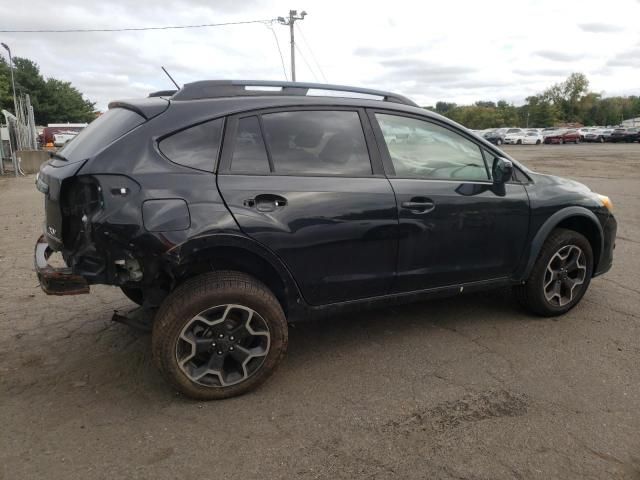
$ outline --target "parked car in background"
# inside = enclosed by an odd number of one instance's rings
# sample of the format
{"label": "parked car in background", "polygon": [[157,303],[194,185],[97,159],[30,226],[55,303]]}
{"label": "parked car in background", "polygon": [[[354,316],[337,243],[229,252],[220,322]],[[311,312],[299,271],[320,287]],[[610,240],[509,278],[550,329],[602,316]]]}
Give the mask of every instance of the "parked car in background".
{"label": "parked car in background", "polygon": [[74,131],[64,131],[66,132],[53,133],[53,146],[57,147],[61,147],[73,139],[80,132]]}
{"label": "parked car in background", "polygon": [[485,133],[484,138],[491,143],[498,146],[503,144],[506,132],[507,129],[501,128]]}
{"label": "parked car in background", "polygon": [[524,130],[517,128],[511,128],[513,129],[508,129],[504,137],[504,144],[523,144],[526,134]]}
{"label": "parked car in background", "polygon": [[522,143],[523,144],[529,144],[540,145],[543,141],[544,139],[541,133],[537,131],[528,131],[524,137]]}
{"label": "parked car in background", "polygon": [[629,143],[637,141],[640,141],[640,128],[631,127],[633,128],[616,128],[611,134],[608,141],[616,143],[617,142],[625,142]]}
{"label": "parked car in background", "polygon": [[578,133],[580,134],[580,140],[583,141],[585,140],[586,135],[596,130],[598,130],[594,127],[583,127],[578,129]]}
{"label": "parked car in background", "polygon": [[559,130],[555,133],[550,134],[544,137],[544,143],[549,144],[580,143],[580,135],[578,131],[574,129],[570,130]]}
{"label": "parked car in background", "polygon": [[594,142],[603,143],[607,141],[613,131],[612,129],[595,129],[587,133],[584,137],[584,142]]}

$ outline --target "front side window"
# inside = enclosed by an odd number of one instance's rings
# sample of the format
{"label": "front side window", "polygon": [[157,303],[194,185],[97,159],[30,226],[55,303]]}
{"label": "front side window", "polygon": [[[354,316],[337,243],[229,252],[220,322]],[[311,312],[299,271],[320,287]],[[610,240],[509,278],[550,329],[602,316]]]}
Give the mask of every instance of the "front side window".
{"label": "front side window", "polygon": [[328,175],[367,176],[373,174],[359,114],[352,111],[293,111],[264,114],[262,118],[265,137],[276,174],[293,175]]}
{"label": "front side window", "polygon": [[396,176],[431,179],[482,181],[489,181],[489,175],[479,146],[459,134],[438,125],[422,120],[394,115],[377,113],[376,117],[380,126],[395,170]]}
{"label": "front side window", "polygon": [[223,119],[217,119],[191,127],[176,133],[160,141],[159,146],[160,151],[170,160],[175,163],[194,169],[212,172],[219,152],[222,135]]}

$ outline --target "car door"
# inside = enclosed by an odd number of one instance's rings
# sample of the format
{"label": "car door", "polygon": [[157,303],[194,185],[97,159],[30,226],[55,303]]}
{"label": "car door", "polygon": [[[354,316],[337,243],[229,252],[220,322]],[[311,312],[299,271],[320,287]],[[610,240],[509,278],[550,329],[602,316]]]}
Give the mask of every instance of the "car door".
{"label": "car door", "polygon": [[[529,217],[529,202],[524,186],[516,181],[495,186],[491,179],[491,166],[494,156],[490,150],[474,141],[471,136],[446,124],[416,116],[405,115],[387,111],[370,111],[370,118],[380,146],[384,166],[396,195],[400,226],[400,233],[397,277],[393,290],[397,292],[418,290],[508,277],[515,269],[522,254],[527,236]],[[412,132],[402,141],[388,141],[399,128]]]}
{"label": "car door", "polygon": [[369,155],[368,144],[375,143],[365,112],[357,109],[305,109],[301,108],[250,113],[230,118],[225,136],[222,158],[217,180],[222,196],[243,232],[275,252],[290,270],[308,304],[318,305],[381,295],[389,293],[396,265],[398,221],[394,193],[385,175],[376,149]]}

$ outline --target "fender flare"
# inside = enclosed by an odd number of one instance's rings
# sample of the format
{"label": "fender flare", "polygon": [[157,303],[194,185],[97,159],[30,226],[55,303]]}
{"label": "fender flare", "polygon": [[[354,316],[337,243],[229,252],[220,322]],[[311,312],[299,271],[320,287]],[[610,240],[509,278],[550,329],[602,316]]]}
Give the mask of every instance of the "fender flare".
{"label": "fender flare", "polygon": [[554,228],[555,229],[559,223],[568,218],[575,217],[581,217],[589,219],[597,228],[600,245],[599,251],[601,256],[604,249],[604,236],[602,227],[595,214],[591,211],[584,207],[578,206],[571,206],[560,210],[556,212],[548,218],[538,230],[530,243],[530,247],[523,266],[514,277],[516,281],[521,282],[526,280],[529,276],[541,249],[545,241]]}
{"label": "fender flare", "polygon": [[175,266],[185,265],[198,257],[204,251],[213,251],[222,247],[230,247],[245,250],[258,256],[272,267],[282,280],[285,288],[290,315],[306,304],[299,288],[293,276],[285,264],[276,254],[260,243],[246,236],[236,233],[216,233],[198,236],[174,247],[165,253],[165,257]]}

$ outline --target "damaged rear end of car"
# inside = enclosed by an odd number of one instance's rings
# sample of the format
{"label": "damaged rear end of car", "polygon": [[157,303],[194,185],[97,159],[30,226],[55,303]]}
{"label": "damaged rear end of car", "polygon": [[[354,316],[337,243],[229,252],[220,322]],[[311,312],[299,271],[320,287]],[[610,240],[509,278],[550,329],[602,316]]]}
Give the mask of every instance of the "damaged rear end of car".
{"label": "damaged rear end of car", "polygon": [[[125,139],[168,108],[168,100],[157,98],[139,101],[130,104],[119,102],[110,105],[110,109],[58,152],[52,154],[51,159],[42,166],[36,180],[36,187],[44,194],[45,218],[42,236],[38,239],[35,249],[35,268],[43,290],[50,295],[70,295],[88,293],[90,284],[103,284],[123,286],[130,284],[139,285],[143,278],[143,264],[150,249],[140,241],[146,242],[141,209],[140,184],[127,175],[130,170],[122,168],[123,159],[120,146]],[[49,259],[55,251],[60,253],[66,265],[62,267],[50,266]],[[128,162],[133,168],[136,162]],[[114,167],[120,173],[113,173]]]}

